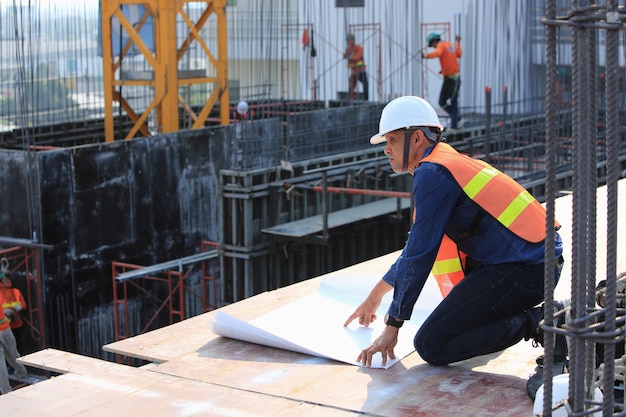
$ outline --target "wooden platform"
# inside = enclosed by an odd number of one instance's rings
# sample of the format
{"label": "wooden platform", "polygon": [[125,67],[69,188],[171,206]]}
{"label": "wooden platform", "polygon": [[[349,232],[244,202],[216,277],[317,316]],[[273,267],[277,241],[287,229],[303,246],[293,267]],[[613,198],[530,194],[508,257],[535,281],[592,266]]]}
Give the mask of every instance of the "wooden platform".
{"label": "wooden platform", "polygon": [[[152,371],[145,368],[135,368],[83,357],[69,353],[48,349],[24,357],[23,362],[27,365],[62,372],[60,376],[17,390],[0,398],[3,415],[24,416],[128,416],[172,417],[177,416],[229,416],[252,415],[286,415],[300,413],[304,416],[347,416],[355,414],[341,410],[329,410],[322,406],[238,390],[214,384],[209,384]],[[241,410],[259,410],[245,413]]]}
{"label": "wooden platform", "polygon": [[[0,397],[0,409],[10,417],[50,415],[54,416],[147,415],[152,416],[344,416],[351,415],[392,417],[409,416],[532,416],[532,403],[526,393],[525,382],[535,367],[534,360],[543,350],[532,347],[530,342],[522,342],[498,354],[488,355],[444,367],[426,365],[415,352],[388,369],[370,369],[221,337],[211,331],[213,311],[158,330],[104,346],[103,350],[151,361],[149,365],[136,368],[53,350],[36,352],[21,359],[27,366],[49,370],[61,375]],[[221,309],[242,320],[251,320],[316,290],[323,276],[258,295]],[[569,294],[571,268],[567,262],[571,248],[571,196],[557,200],[557,217],[564,225],[562,232],[566,247],[564,275],[557,289],[557,298]],[[384,273],[399,253],[394,253],[344,269],[350,273]],[[607,217],[599,206],[598,223],[598,278],[603,276],[603,218]],[[624,182],[620,186],[620,213],[626,209]],[[625,233],[620,229],[618,248],[624,248]],[[618,271],[626,270],[625,260],[619,260]],[[603,205],[602,189],[598,191],[598,205]]]}

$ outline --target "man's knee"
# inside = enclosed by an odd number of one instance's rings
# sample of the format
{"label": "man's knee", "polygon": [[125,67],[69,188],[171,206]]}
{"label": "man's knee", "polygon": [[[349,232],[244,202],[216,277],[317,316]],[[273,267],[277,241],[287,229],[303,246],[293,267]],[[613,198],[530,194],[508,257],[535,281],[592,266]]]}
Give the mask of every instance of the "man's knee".
{"label": "man's knee", "polygon": [[424,334],[418,331],[414,339],[414,346],[416,351],[423,360],[428,363],[435,366],[444,366],[449,364],[450,362],[440,359],[438,353],[442,351],[441,347],[437,347],[431,343],[427,341],[431,338]]}

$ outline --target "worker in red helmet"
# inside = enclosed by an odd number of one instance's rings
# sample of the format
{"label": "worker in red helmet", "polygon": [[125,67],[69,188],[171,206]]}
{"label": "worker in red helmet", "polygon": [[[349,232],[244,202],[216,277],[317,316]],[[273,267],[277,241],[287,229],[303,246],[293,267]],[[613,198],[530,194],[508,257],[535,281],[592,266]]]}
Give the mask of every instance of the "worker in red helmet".
{"label": "worker in red helmet", "polygon": [[[386,313],[384,331],[358,354],[357,361],[371,367],[373,355],[381,354],[384,367],[388,357],[395,359],[394,349],[403,323],[411,318],[416,303],[432,271],[439,285],[443,299],[420,326],[414,338],[415,349],[424,361],[433,365],[441,366],[501,351],[526,338],[543,343],[543,331],[540,325],[543,315],[545,266],[544,260],[548,244],[554,249],[552,261],[554,278],[557,283],[561,273],[563,248],[557,222],[548,239],[546,209],[516,181],[483,161],[461,154],[445,142],[439,118],[431,105],[420,97],[406,96],[390,101],[382,111],[378,133],[370,138],[370,144],[385,144],[384,151],[394,172],[411,174],[413,183],[414,221],[402,252],[365,299],[345,321],[346,327],[354,320],[366,327],[375,320],[384,295],[393,290],[393,297]],[[565,337],[561,336],[556,343],[565,343]]]}
{"label": "worker in red helmet", "polygon": [[364,100],[368,101],[368,80],[366,70],[366,66],[364,62],[363,47],[356,43],[354,34],[348,34],[346,38],[348,45],[346,50],[343,55],[343,58],[348,60],[348,67],[350,71],[349,82],[349,94],[350,100],[356,100],[356,91],[357,83],[361,82],[363,90],[363,96]]}
{"label": "worker in red helmet", "polygon": [[443,77],[443,83],[440,92],[438,103],[441,108],[449,114],[450,118],[450,123],[449,128],[454,129],[461,128],[464,123],[458,107],[458,100],[459,90],[461,83],[459,63],[459,59],[462,55],[461,41],[461,37],[457,34],[455,45],[447,41],[443,41],[438,33],[432,32],[427,35],[428,46],[435,50],[427,54],[422,53],[422,59],[429,59],[438,58],[441,66],[440,73]]}

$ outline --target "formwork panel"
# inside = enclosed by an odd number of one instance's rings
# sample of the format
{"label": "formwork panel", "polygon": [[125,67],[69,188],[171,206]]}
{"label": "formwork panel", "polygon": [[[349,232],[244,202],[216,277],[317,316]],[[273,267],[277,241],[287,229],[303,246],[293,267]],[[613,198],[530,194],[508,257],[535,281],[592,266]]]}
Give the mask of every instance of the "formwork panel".
{"label": "formwork panel", "polygon": [[[365,150],[334,155],[292,164],[290,171],[279,167],[245,172],[225,170],[221,171],[223,219],[223,302],[227,304],[250,296],[309,278],[400,248],[404,243],[410,223],[409,199],[399,211],[395,202],[381,213],[366,213],[357,220],[348,220],[335,224],[326,237],[320,237],[318,233],[310,233],[291,239],[284,239],[280,236],[270,236],[262,231],[289,222],[305,222],[314,217],[318,219],[325,212],[338,214],[345,210],[367,210],[368,205],[382,201],[381,197],[366,195],[350,195],[342,193],[322,193],[318,186],[325,177],[327,186],[368,190],[394,190],[408,193],[410,189],[410,176],[393,175],[379,147],[370,147]],[[369,217],[365,227],[354,227]],[[376,238],[364,239],[368,232]]]}

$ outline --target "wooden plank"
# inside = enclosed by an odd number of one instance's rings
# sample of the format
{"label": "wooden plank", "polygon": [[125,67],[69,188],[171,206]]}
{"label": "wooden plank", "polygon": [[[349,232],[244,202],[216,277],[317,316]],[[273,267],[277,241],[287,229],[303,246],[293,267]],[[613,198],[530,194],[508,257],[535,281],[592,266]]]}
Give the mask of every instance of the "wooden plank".
{"label": "wooden plank", "polygon": [[473,359],[445,367],[434,367],[425,363],[414,352],[389,369],[366,369],[300,354],[221,338],[215,340],[200,351],[157,366],[156,371],[204,382],[219,383],[229,387],[307,402],[311,402],[343,409],[358,410],[367,415],[387,416],[424,415],[440,415],[444,409],[447,415],[469,416],[484,415],[513,416],[528,416],[532,414],[532,403],[526,393],[525,384],[529,373],[535,367],[534,358],[541,353],[541,349],[529,349],[530,343],[520,344],[504,352]]}
{"label": "wooden plank", "polygon": [[[328,213],[327,218],[327,227],[330,229],[342,226],[388,214],[393,213],[398,209],[398,198],[387,198],[373,202],[350,208]],[[323,215],[317,215],[303,219],[266,228],[261,230],[263,233],[286,237],[299,238],[323,232]],[[400,204],[401,208],[405,209],[410,207],[411,203],[410,199],[402,198]]]}
{"label": "wooden plank", "polygon": [[[108,344],[103,346],[104,351],[145,360],[156,363],[172,360],[188,352],[197,350],[217,336],[210,332],[212,320],[215,312],[211,312],[192,317],[180,322],[133,337]],[[176,330],[172,333],[171,326],[176,326]]]}
{"label": "wooden plank", "polygon": [[48,371],[59,373],[65,373],[69,372],[78,373],[93,372],[94,369],[121,367],[123,365],[85,356],[50,348],[42,350],[21,357],[17,360],[26,366],[32,367]]}
{"label": "wooden plank", "polygon": [[71,416],[108,417],[116,415],[163,417],[190,416],[263,416],[268,415],[318,417],[330,416],[342,417],[359,415],[354,411],[334,409],[318,405],[229,388],[190,380],[143,369],[120,365],[116,367],[92,367],[91,372],[77,373],[71,372],[0,396],[0,408],[3,414],[15,417],[37,417],[44,415],[59,417]]}

